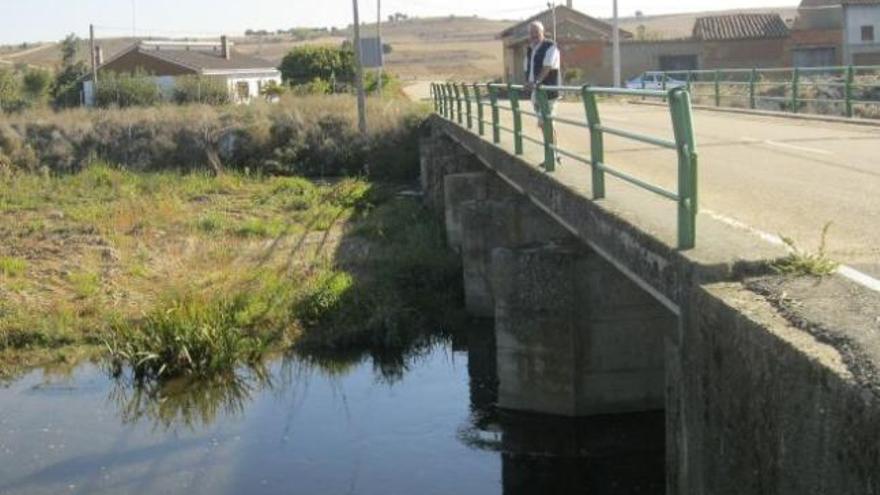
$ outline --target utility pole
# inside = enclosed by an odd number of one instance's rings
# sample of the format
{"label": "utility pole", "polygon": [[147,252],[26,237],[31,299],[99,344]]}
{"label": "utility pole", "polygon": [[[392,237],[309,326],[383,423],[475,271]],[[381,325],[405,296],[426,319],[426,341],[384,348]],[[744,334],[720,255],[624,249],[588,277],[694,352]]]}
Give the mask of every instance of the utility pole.
{"label": "utility pole", "polygon": [[553,38],[554,42],[558,43],[557,34],[557,26],[556,7],[555,2],[548,2],[547,5],[549,10],[551,10],[552,16],[553,34]]}
{"label": "utility pole", "polygon": [[132,37],[136,39],[136,0],[132,0]]}
{"label": "utility pole", "polygon": [[92,90],[95,96],[97,95],[97,86],[98,82],[97,71],[97,62],[95,41],[94,26],[93,24],[90,24],[89,30],[90,34],[90,55],[92,75]]}
{"label": "utility pole", "polygon": [[359,129],[362,134],[366,134],[367,130],[366,113],[366,106],[364,90],[363,71],[360,46],[360,25],[358,9],[358,0],[353,0],[353,9],[354,23],[353,28],[356,69],[357,102],[358,110],[358,119]]}
{"label": "utility pole", "polygon": [[560,67],[559,71],[560,77],[560,84],[564,84],[565,79],[564,74],[561,57],[562,53],[562,48],[559,42],[557,34],[557,18],[556,5],[555,0],[546,4],[551,11],[552,17],[553,41],[556,44],[560,54]]}
{"label": "utility pole", "polygon": [[381,29],[382,16],[381,15],[381,0],[377,0],[377,35],[379,46],[379,62],[377,86],[380,99],[382,98],[382,90],[383,86],[382,82],[384,58],[384,47],[382,42]]}
{"label": "utility pole", "polygon": [[618,0],[613,0],[613,73],[614,87],[621,87],[621,56],[620,47],[619,28],[618,5]]}

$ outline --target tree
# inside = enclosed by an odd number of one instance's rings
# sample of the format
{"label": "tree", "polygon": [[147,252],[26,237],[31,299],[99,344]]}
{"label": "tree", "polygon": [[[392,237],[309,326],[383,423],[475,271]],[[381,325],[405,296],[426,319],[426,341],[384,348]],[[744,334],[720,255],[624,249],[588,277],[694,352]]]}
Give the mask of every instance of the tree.
{"label": "tree", "polygon": [[49,94],[53,81],[52,75],[49,71],[41,69],[30,69],[25,74],[23,78],[23,89],[25,97],[32,103],[42,103]]}
{"label": "tree", "polygon": [[76,58],[79,48],[79,38],[74,33],[70,33],[61,41],[62,66],[66,68],[72,65],[76,62]]}
{"label": "tree", "polygon": [[350,47],[302,46],[293,49],[284,57],[279,67],[284,81],[288,83],[299,84],[310,83],[317,78],[328,82],[333,75],[340,82],[347,83],[353,81],[355,70],[354,52]]}

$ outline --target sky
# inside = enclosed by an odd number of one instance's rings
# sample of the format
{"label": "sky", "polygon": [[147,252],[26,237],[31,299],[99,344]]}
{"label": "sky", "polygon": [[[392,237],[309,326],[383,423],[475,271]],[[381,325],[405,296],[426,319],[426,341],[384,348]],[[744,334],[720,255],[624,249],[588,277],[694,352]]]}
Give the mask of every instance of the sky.
{"label": "sky", "polygon": [[[83,37],[87,36],[89,23],[95,24],[98,37],[129,36],[133,31],[139,36],[217,36],[223,33],[234,35],[243,33],[247,28],[272,30],[297,26],[342,27],[352,23],[352,0],[0,0],[0,44],[59,40],[72,31]],[[396,11],[415,16],[456,15],[471,15],[499,19],[523,19],[545,8],[547,1],[535,0],[382,0],[383,17]],[[672,3],[653,0],[619,0],[620,16],[631,16],[638,9],[646,15],[680,12],[796,5],[799,0],[678,0]],[[610,17],[612,9],[612,0],[574,0],[574,7],[594,17]],[[376,16],[377,0],[359,0],[362,20],[373,21]]]}

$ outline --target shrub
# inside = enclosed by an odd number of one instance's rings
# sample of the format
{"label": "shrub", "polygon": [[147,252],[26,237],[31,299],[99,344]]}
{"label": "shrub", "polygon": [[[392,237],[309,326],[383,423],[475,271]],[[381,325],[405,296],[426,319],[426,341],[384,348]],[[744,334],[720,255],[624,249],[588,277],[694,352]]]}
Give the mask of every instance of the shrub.
{"label": "shrub", "polygon": [[96,159],[121,164],[132,170],[196,170],[247,169],[255,173],[282,175],[336,176],[368,173],[375,177],[405,180],[413,179],[418,172],[417,133],[425,113],[425,108],[402,100],[388,102],[368,101],[369,134],[365,137],[358,132],[356,110],[350,95],[296,97],[286,94],[277,104],[256,103],[252,105],[215,107],[199,106],[119,109],[99,112],[83,109],[54,112],[28,112],[5,119],[0,125],[0,164],[8,168],[34,170],[43,165],[53,172],[77,171]]}
{"label": "shrub", "polygon": [[326,81],[336,80],[342,82],[350,82],[354,80],[355,68],[354,52],[351,48],[307,45],[294,48],[282,59],[279,69],[285,82],[296,84],[303,84],[311,82],[317,78]]}
{"label": "shrub", "polygon": [[229,91],[225,81],[221,79],[209,77],[204,77],[193,75],[185,75],[176,78],[173,93],[173,100],[179,104],[198,103],[215,105],[220,104],[225,104],[230,102]]}
{"label": "shrub", "polygon": [[162,101],[162,95],[159,87],[153,78],[139,71],[133,74],[108,72],[103,74],[99,82],[96,97],[96,105],[100,107],[116,106],[121,108],[135,106],[145,106],[156,105]]}

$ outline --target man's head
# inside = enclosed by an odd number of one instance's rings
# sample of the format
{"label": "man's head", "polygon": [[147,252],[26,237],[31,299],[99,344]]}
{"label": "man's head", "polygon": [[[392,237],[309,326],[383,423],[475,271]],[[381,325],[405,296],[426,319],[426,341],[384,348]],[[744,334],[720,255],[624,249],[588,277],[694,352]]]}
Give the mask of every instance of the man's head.
{"label": "man's head", "polygon": [[536,45],[544,40],[545,37],[544,32],[544,28],[543,24],[539,21],[534,21],[529,24],[529,40],[531,44]]}

